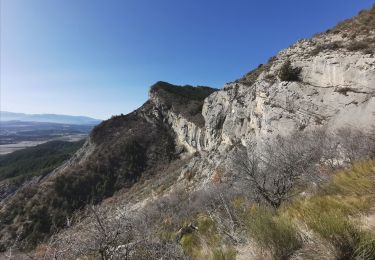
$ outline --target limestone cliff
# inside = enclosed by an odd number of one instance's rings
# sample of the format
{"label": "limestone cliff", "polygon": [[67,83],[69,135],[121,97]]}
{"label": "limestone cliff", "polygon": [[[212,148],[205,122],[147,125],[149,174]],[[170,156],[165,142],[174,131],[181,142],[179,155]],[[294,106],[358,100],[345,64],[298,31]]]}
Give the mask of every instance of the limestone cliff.
{"label": "limestone cliff", "polygon": [[[201,126],[187,120],[176,117],[171,113],[164,113],[180,140],[186,140],[185,144],[190,151],[201,150],[212,150],[221,145],[225,145],[240,141],[244,143],[248,140],[278,134],[285,135],[295,130],[305,130],[325,126],[332,129],[347,126],[353,126],[361,128],[371,127],[375,121],[375,29],[373,22],[374,10],[362,12],[358,17],[339,24],[335,29],[308,39],[300,41],[271,58],[267,64],[262,65],[239,80],[226,84],[223,89],[212,94],[205,99],[202,111],[205,124]],[[293,67],[301,68],[300,80],[294,82],[282,81],[278,75],[282,65],[289,61]],[[158,99],[152,94],[153,100]]]}
{"label": "limestone cliff", "polygon": [[[332,129],[348,126],[370,129],[375,122],[375,7],[348,21],[343,22],[333,29],[309,39],[299,41],[240,79],[226,84],[221,90],[205,87],[175,86],[165,82],[159,82],[152,86],[149,93],[150,99],[140,108],[127,115],[116,116],[102,123],[94,129],[86,143],[73,158],[51,173],[17,192],[4,203],[0,204],[1,230],[0,242],[3,249],[10,245],[20,227],[26,227],[21,239],[26,246],[33,246],[64,226],[67,218],[89,203],[98,203],[107,198],[116,195],[120,196],[122,203],[132,203],[138,195],[143,194],[146,200],[152,200],[156,193],[144,195],[143,189],[131,190],[137,184],[161,190],[159,195],[180,187],[187,189],[198,189],[210,182],[215,174],[220,175],[224,181],[232,178],[232,173],[225,170],[225,161],[230,150],[234,144],[246,144],[249,140],[259,141],[275,135],[287,135],[295,131],[304,131],[324,127]],[[284,80],[280,73],[286,64],[298,71],[298,79]],[[35,218],[43,219],[43,230],[39,224]],[[145,204],[139,202],[138,208]]]}

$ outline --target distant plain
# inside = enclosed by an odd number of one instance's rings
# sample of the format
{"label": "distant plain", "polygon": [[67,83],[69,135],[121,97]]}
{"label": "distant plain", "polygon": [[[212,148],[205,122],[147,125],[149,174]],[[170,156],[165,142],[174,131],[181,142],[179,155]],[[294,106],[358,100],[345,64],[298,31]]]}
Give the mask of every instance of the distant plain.
{"label": "distant plain", "polygon": [[94,126],[92,125],[85,125],[63,124],[54,123],[34,122],[6,121],[2,121],[0,124],[0,155],[8,154],[21,149],[38,145],[47,142],[56,140],[73,142],[74,141],[78,141],[86,138],[89,133]]}

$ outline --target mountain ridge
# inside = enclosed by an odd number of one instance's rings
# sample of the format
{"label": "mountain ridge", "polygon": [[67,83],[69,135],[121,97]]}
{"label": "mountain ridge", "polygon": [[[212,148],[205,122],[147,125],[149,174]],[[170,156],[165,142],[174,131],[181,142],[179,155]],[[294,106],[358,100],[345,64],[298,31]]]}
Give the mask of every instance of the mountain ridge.
{"label": "mountain ridge", "polygon": [[[373,155],[373,135],[358,131],[371,130],[375,121],[375,56],[367,50],[373,46],[375,30],[372,20],[375,7],[340,25],[339,28],[347,28],[351,21],[360,21],[367,28],[355,29],[354,37],[346,30],[332,30],[309,39],[302,40],[281,51],[266,64],[262,65],[239,80],[228,83],[220,90],[203,87],[177,86],[164,82],[158,82],[150,88],[148,101],[139,108],[126,115],[114,116],[95,127],[81,149],[68,161],[36,183],[19,191],[17,195],[0,202],[2,224],[0,241],[4,250],[10,246],[20,228],[25,227],[26,231],[20,234],[19,248],[26,250],[46,241],[50,234],[59,231],[54,249],[59,252],[73,254],[65,259],[91,255],[89,251],[81,251],[83,245],[98,247],[95,238],[101,235],[92,231],[92,237],[78,236],[96,224],[97,212],[88,213],[72,227],[68,219],[81,210],[95,208],[92,204],[96,204],[104,219],[116,222],[119,216],[135,216],[132,222],[124,222],[139,231],[132,240],[123,231],[124,238],[116,244],[108,246],[107,251],[133,245],[131,241],[151,240],[141,246],[152,249],[147,251],[149,259],[158,259],[157,254],[173,251],[175,259],[185,259],[177,248],[182,247],[190,259],[213,257],[218,247],[223,254],[244,244],[243,230],[236,231],[235,207],[231,208],[232,203],[241,206],[243,200],[248,199],[250,204],[267,203],[256,185],[248,183],[249,176],[236,171],[237,152],[242,149],[269,153],[267,158],[278,160],[288,153],[296,160],[291,168],[289,161],[285,169],[293,171],[295,167],[302,167],[299,160],[305,157],[319,167],[313,169],[320,175],[312,180],[306,175],[297,180],[298,188],[307,187],[301,196],[307,196],[329,179],[328,168],[336,169],[336,163],[345,168],[356,160],[366,160]],[[263,181],[270,187],[281,180],[272,175],[275,171],[282,176],[284,167],[271,167],[268,177],[272,182]],[[296,250],[309,250],[308,246],[297,240],[286,254],[289,258]],[[305,147],[313,151],[322,147],[328,150],[317,156],[306,151]],[[277,200],[273,206],[289,200],[276,193]],[[325,146],[331,136],[335,137],[334,145],[329,149]],[[134,259],[141,259],[142,250],[134,249]],[[345,144],[353,150],[349,157],[345,152]],[[277,224],[273,217],[267,225],[273,227]],[[267,146],[271,140],[277,140],[275,147]],[[247,241],[246,247],[257,248],[252,242]],[[204,245],[197,253],[192,246]],[[319,240],[326,251],[333,250]],[[163,248],[164,252],[157,252],[156,248]],[[293,228],[288,226],[287,233]]]}
{"label": "mountain ridge", "polygon": [[67,124],[84,124],[95,125],[101,122],[102,120],[92,118],[84,116],[76,116],[57,114],[35,114],[17,113],[6,111],[0,111],[0,121],[10,121],[37,122],[41,122]]}

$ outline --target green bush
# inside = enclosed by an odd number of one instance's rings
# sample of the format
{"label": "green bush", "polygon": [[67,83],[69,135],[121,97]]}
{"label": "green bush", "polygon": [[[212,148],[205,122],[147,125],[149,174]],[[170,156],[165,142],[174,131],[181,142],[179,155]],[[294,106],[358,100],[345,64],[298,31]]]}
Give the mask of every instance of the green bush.
{"label": "green bush", "polygon": [[279,72],[279,77],[281,81],[300,81],[300,74],[302,69],[298,67],[292,67],[291,63],[288,59],[282,66]]}

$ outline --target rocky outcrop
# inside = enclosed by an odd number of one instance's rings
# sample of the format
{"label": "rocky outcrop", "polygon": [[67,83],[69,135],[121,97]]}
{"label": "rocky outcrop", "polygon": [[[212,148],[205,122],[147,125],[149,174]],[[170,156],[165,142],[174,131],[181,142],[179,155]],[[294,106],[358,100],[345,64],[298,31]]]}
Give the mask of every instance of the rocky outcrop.
{"label": "rocky outcrop", "polygon": [[[177,139],[182,144],[186,146],[188,151],[207,151],[238,142],[245,143],[250,140],[266,138],[271,135],[286,135],[296,130],[310,130],[315,128],[326,127],[334,129],[346,126],[365,128],[371,127],[375,121],[375,58],[373,53],[364,53],[360,50],[349,50],[344,47],[321,47],[344,38],[340,33],[319,35],[312,39],[299,41],[294,45],[282,51],[265,65],[261,65],[256,71],[251,73],[252,80],[243,79],[226,84],[222,90],[213,93],[204,100],[202,111],[205,124],[200,126],[171,111],[165,111],[163,114],[176,133]],[[289,60],[293,66],[301,68],[300,80],[295,82],[281,81],[278,76],[281,66]],[[373,41],[374,28],[368,35]],[[158,98],[152,95],[152,99],[159,105]],[[346,42],[346,46],[350,46],[350,42]]]}
{"label": "rocky outcrop", "polygon": [[[40,213],[59,221],[60,228],[64,225],[60,215],[65,217],[93,200],[95,204],[121,190],[125,193],[141,180],[149,178],[155,182],[173,162],[179,162],[170,175],[178,176],[167,184],[163,183],[163,192],[167,192],[169,188],[178,186],[184,189],[199,189],[208,183],[225,181],[233,178],[233,173],[226,171],[226,160],[234,145],[241,143],[245,145],[249,141],[260,141],[276,135],[287,135],[295,131],[303,131],[323,128],[336,129],[345,126],[368,128],[375,124],[375,59],[374,55],[375,43],[375,8],[357,17],[342,24],[329,32],[320,34],[309,40],[301,40],[238,80],[228,83],[220,90],[205,87],[177,86],[164,82],[158,82],[150,88],[150,99],[140,108],[127,115],[116,116],[102,123],[94,129],[83,148],[77,152],[75,156],[46,177],[34,184],[32,195],[27,192],[19,194],[9,206],[0,208],[0,215],[8,221],[2,229],[2,233],[11,234],[10,227],[25,224],[32,215],[34,208],[41,208]],[[279,76],[280,69],[287,63],[301,71],[297,81],[283,81]],[[8,245],[10,241],[9,236],[0,237],[0,244]],[[25,200],[28,205],[27,210],[21,211],[14,210],[15,206],[22,207]],[[364,26],[352,27],[353,20],[357,23],[369,23]],[[34,235],[48,236],[36,230]],[[59,180],[61,185],[56,185],[55,180],[62,176]],[[76,199],[75,193],[80,193],[81,198]],[[67,209],[61,215],[62,205]],[[25,240],[31,234],[25,234]]]}
{"label": "rocky outcrop", "polygon": [[[230,83],[222,90],[212,95],[206,99],[203,109],[203,114],[205,119],[206,147],[211,148],[221,144],[230,144],[236,141],[244,141],[258,137],[262,138],[268,135],[280,134],[284,135],[296,130],[312,129],[318,127],[326,126],[332,128],[342,127],[346,125],[366,128],[371,126],[375,121],[375,58],[369,55],[365,56],[354,53],[349,55],[339,52],[324,54],[308,59],[301,59],[298,51],[294,58],[290,53],[299,48],[295,47],[280,54],[268,71],[262,73],[253,85],[249,86],[243,83]],[[282,64],[289,58],[294,66],[302,68],[301,82],[282,82],[277,79],[273,82],[268,82],[264,79],[276,74]],[[286,57],[285,53],[289,53]]]}
{"label": "rocky outcrop", "polygon": [[158,112],[157,116],[162,118],[173,130],[176,136],[176,144],[185,148],[190,153],[205,149],[205,130],[204,132],[205,120],[202,114],[202,108],[204,99],[217,90],[207,87],[177,86],[164,82],[158,82],[152,86],[149,94],[150,100],[153,104]]}
{"label": "rocky outcrop", "polygon": [[[202,109],[202,117],[197,120],[177,111],[176,107],[183,110],[184,102],[172,105],[168,103],[176,97],[164,90],[150,91],[150,99],[160,112],[165,121],[169,124],[176,134],[177,143],[184,146],[190,153],[197,151],[208,151],[217,148],[221,145],[230,145],[236,142],[245,143],[250,140],[278,134],[285,135],[297,130],[309,130],[325,126],[333,129],[348,126],[365,128],[371,127],[375,121],[375,59],[374,54],[364,54],[360,51],[349,51],[345,49],[326,50],[310,56],[323,36],[319,36],[310,40],[302,40],[289,48],[282,51],[267,64],[259,67],[260,72],[250,85],[245,79],[226,84],[223,89],[210,94],[204,101]],[[293,82],[281,81],[278,77],[278,73],[282,65],[287,61],[291,62],[292,66],[301,68],[300,81]],[[330,38],[324,34],[324,43]]]}
{"label": "rocky outcrop", "polygon": [[[322,128],[334,130],[342,127],[369,128],[375,124],[375,47],[375,28],[371,24],[369,13],[375,8],[341,24],[332,30],[309,39],[301,40],[270,59],[267,64],[261,65],[243,78],[227,84],[220,91],[214,91],[198,102],[184,99],[169,89],[152,86],[150,93],[150,100],[154,105],[160,116],[171,128],[175,134],[176,144],[185,149],[188,153],[193,154],[198,151],[200,154],[192,159],[188,165],[181,170],[180,180],[192,175],[196,176],[196,187],[211,181],[218,169],[225,168],[225,161],[229,151],[237,143],[245,144],[250,141],[260,141],[276,135],[287,135],[295,131],[307,131]],[[299,81],[282,81],[279,76],[280,69],[288,61],[292,67],[300,68]],[[368,22],[364,29],[351,29],[354,19],[356,24]],[[193,90],[199,92],[199,87]]]}

